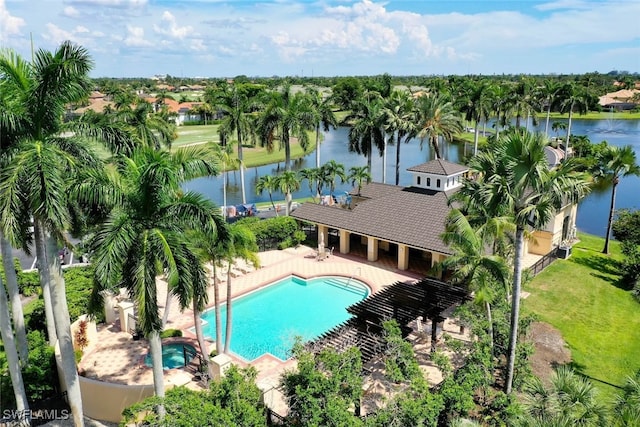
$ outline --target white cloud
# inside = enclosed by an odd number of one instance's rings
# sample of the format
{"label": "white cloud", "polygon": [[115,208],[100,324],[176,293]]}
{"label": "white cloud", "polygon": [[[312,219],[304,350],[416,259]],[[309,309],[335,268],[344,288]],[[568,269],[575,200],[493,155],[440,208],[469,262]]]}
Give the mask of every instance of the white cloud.
{"label": "white cloud", "polygon": [[131,47],[147,47],[153,44],[144,38],[144,28],[128,25],[127,26],[128,35],[124,39],[124,45]]}
{"label": "white cloud", "polygon": [[581,0],[558,0],[552,2],[544,3],[534,6],[538,10],[542,11],[546,11],[564,9],[587,9],[593,5]]}
{"label": "white cloud", "polygon": [[9,36],[18,35],[20,34],[20,28],[26,25],[25,20],[19,17],[12,16],[7,9],[5,4],[5,0],[0,0],[0,41],[6,40]]}
{"label": "white cloud", "polygon": [[70,3],[79,5],[94,6],[100,6],[114,8],[139,8],[147,5],[148,0],[70,0]]}
{"label": "white cloud", "polygon": [[79,17],[80,16],[80,12],[75,8],[72,6],[66,6],[63,10],[63,15],[68,17],[75,18]]}
{"label": "white cloud", "polygon": [[190,49],[195,51],[202,52],[206,51],[208,49],[207,48],[202,39],[192,39],[190,45]]}
{"label": "white cloud", "polygon": [[153,27],[155,32],[160,34],[169,36],[173,38],[183,39],[193,33],[193,27],[188,25],[181,27],[177,25],[176,19],[174,15],[167,11],[165,11],[162,16],[162,22],[166,27],[164,28],[158,25],[154,24]]}

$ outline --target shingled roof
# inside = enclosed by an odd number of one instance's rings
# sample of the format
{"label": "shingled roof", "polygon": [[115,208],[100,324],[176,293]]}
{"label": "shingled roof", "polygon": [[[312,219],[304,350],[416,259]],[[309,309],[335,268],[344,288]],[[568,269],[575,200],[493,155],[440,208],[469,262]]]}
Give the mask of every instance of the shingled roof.
{"label": "shingled roof", "polygon": [[427,173],[446,176],[457,174],[468,171],[468,167],[454,163],[452,163],[442,159],[437,159],[415,166],[411,167],[406,170],[413,172]]}
{"label": "shingled roof", "polygon": [[375,237],[379,239],[416,248],[451,255],[452,251],[441,241],[440,236],[444,231],[446,217],[450,210],[448,203],[449,196],[456,190],[441,192],[413,187],[401,187],[393,185],[377,183],[364,184],[361,190],[361,200],[351,209],[332,206],[326,206],[308,202],[301,205],[290,215],[294,218],[324,225],[332,228],[348,230],[353,233]]}

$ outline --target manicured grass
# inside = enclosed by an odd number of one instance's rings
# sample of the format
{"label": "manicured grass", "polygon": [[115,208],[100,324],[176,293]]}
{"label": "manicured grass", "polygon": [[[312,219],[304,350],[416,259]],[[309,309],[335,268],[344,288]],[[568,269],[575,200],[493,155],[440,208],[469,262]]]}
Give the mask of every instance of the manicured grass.
{"label": "manicured grass", "polygon": [[[640,120],[640,111],[604,112],[591,111],[583,115],[574,113],[572,119],[591,120],[622,119],[623,120]],[[561,114],[559,113],[550,113],[550,119],[557,119],[559,118],[568,119],[568,113]],[[543,120],[546,118],[546,112],[538,113],[538,119]]]}
{"label": "manicured grass", "polygon": [[[209,142],[210,141],[219,142],[218,125],[183,126],[178,129],[178,138],[172,143],[172,148],[176,148],[184,146]],[[270,164],[284,161],[285,156],[284,149],[280,150],[276,149],[269,154],[266,149],[258,146],[255,147],[245,144],[243,146],[243,157],[246,168]],[[291,158],[296,159],[312,152],[315,148],[315,132],[309,132],[310,145],[305,153],[297,141],[291,143]],[[234,158],[237,157],[236,152],[234,150]]]}
{"label": "manicured grass", "polygon": [[607,256],[602,254],[604,239],[585,234],[579,234],[580,243],[574,246],[570,259],[556,261],[525,286],[525,290],[532,294],[523,302],[523,308],[526,312],[536,314],[542,321],[547,322],[560,330],[571,351],[574,366],[582,373],[590,377],[606,398],[610,398],[619,390],[608,384],[623,385],[626,377],[631,375],[640,368],[640,305],[629,292],[619,287],[621,254],[618,242],[612,242],[611,255]]}
{"label": "manicured grass", "polygon": [[177,131],[178,137],[171,145],[176,148],[187,145],[210,142],[209,141],[219,142],[218,125],[183,126],[179,127]]}

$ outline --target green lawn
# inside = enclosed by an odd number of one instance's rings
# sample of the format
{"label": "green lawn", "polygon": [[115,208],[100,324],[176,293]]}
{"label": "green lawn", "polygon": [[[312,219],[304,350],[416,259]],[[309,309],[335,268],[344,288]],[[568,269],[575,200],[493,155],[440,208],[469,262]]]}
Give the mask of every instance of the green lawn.
{"label": "green lawn", "polygon": [[179,137],[172,143],[172,147],[179,147],[192,144],[205,143],[209,141],[219,142],[218,125],[183,126],[179,127],[177,131]]}
{"label": "green lawn", "polygon": [[[640,120],[640,111],[635,111],[611,112],[605,111],[601,112],[591,111],[583,115],[574,113],[572,119],[597,120],[613,119],[632,120]],[[560,114],[562,113],[551,113],[550,118],[555,119],[561,118],[568,119],[568,113]],[[542,121],[546,119],[546,112],[538,113],[537,118]]]}
{"label": "green lawn", "polygon": [[[176,148],[194,144],[205,143],[210,141],[219,142],[218,125],[183,126],[178,129],[178,137],[172,144],[172,148]],[[243,147],[243,156],[246,168],[275,163],[284,161],[285,154],[283,150],[276,149],[269,154],[266,149],[258,146],[254,147],[246,144]],[[297,142],[291,143],[291,158],[294,159],[302,157],[315,149],[315,132],[309,132],[310,145],[305,153]]]}
{"label": "green lawn", "polygon": [[619,262],[622,258],[618,242],[613,242],[611,256],[602,255],[604,239],[585,234],[579,234],[580,242],[574,246],[572,256],[567,260],[558,260],[535,278],[525,289],[532,294],[523,302],[523,309],[529,313],[535,313],[541,320],[549,323],[560,330],[571,351],[573,362],[578,370],[591,378],[608,399],[616,392],[615,388],[607,384],[622,385],[627,377],[640,368],[640,304],[631,296],[630,292],[619,288]]}

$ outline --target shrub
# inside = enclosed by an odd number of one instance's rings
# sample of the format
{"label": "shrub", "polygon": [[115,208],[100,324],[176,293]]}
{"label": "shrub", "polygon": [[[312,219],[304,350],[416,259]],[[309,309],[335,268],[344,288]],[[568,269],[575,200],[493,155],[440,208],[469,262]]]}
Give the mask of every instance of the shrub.
{"label": "shrub", "polygon": [[417,361],[413,352],[413,348],[411,344],[403,339],[399,325],[396,320],[389,320],[382,323],[384,331],[384,338],[386,345],[385,371],[388,378],[396,382],[411,380],[422,375]]}
{"label": "shrub", "polygon": [[256,237],[257,244],[263,250],[276,247],[283,249],[292,246],[300,236],[295,234],[299,230],[299,226],[296,220],[290,217],[278,217],[261,220],[255,217],[250,217],[241,220],[238,222],[252,231]]}
{"label": "shrub", "polygon": [[[22,374],[28,401],[32,403],[46,399],[55,396],[58,382],[57,370],[55,366],[54,349],[48,345],[43,333],[39,331],[30,331],[27,336],[29,352],[28,363],[23,367]],[[2,396],[2,408],[15,408],[15,400],[6,360],[6,355],[4,351],[0,351],[0,396]]]}
{"label": "shrub", "polygon": [[183,337],[183,333],[181,330],[177,329],[166,329],[160,334],[160,338]]}

